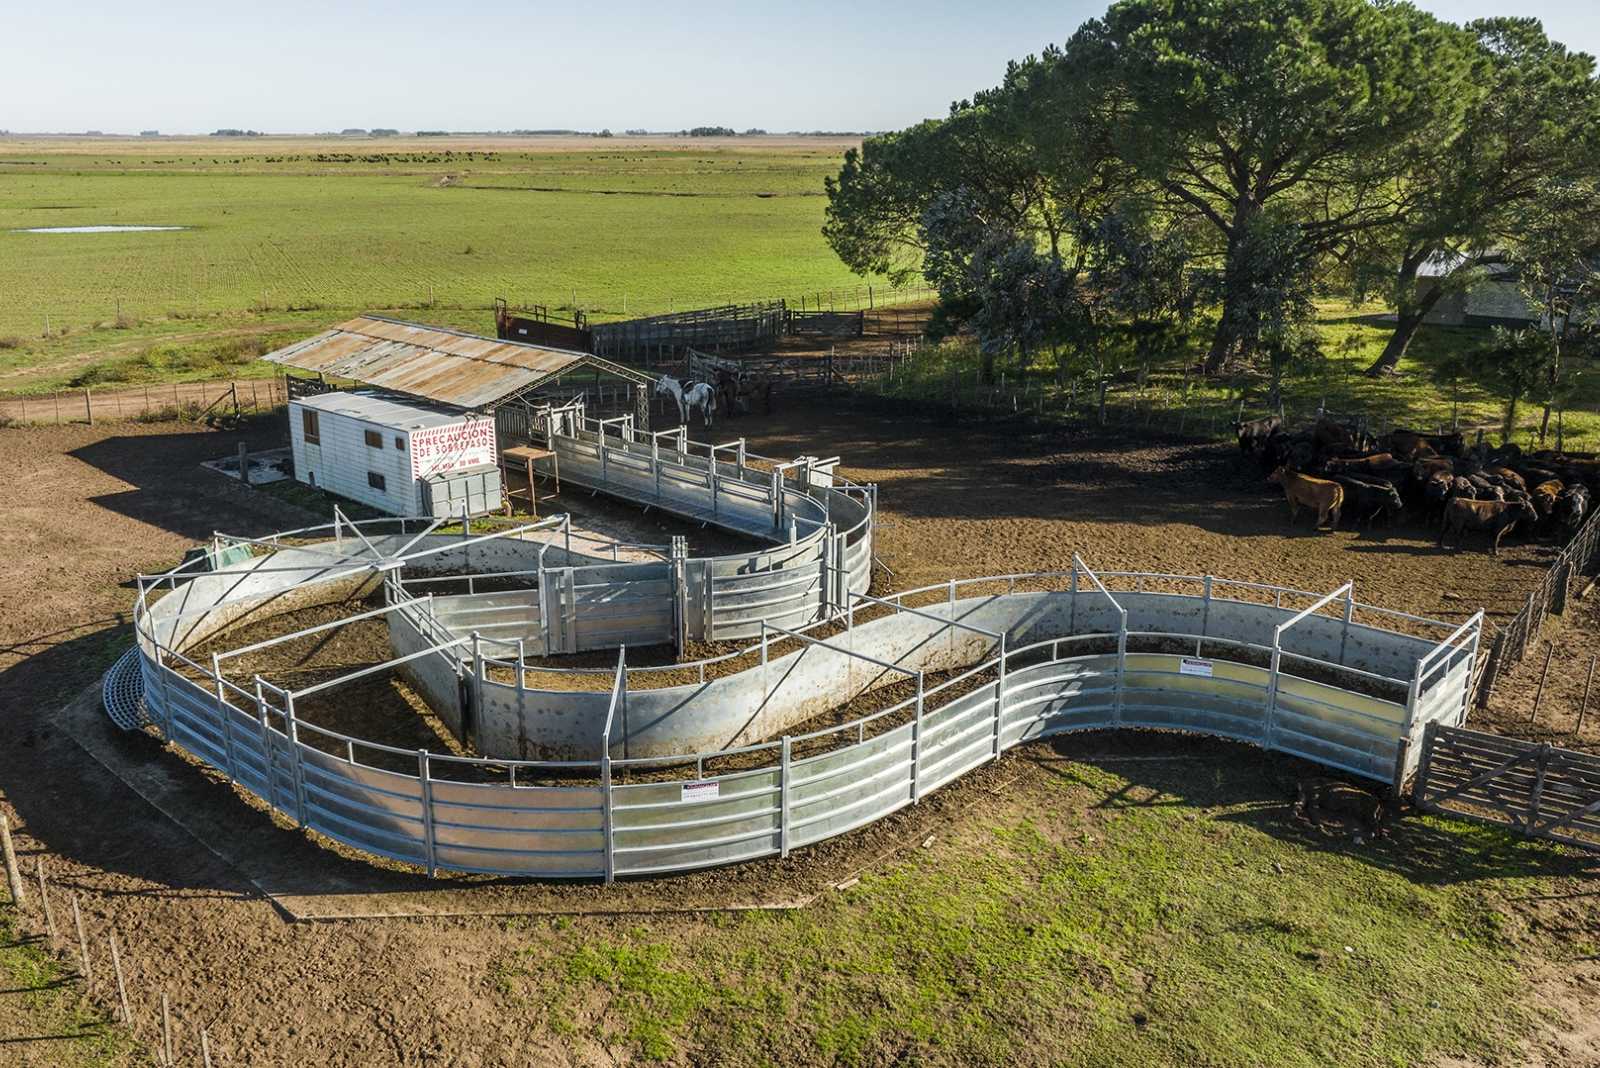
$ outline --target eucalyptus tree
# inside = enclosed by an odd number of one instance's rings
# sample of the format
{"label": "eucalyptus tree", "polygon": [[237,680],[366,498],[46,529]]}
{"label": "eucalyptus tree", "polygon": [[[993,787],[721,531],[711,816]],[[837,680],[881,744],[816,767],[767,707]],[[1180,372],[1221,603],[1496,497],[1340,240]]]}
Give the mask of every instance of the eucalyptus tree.
{"label": "eucalyptus tree", "polygon": [[[1415,169],[1401,179],[1412,189],[1407,211],[1370,251],[1390,276],[1397,313],[1395,329],[1367,374],[1378,375],[1394,370],[1433,306],[1445,295],[1469,288],[1484,276],[1487,266],[1503,263],[1530,208],[1553,183],[1583,179],[1600,167],[1600,88],[1592,58],[1550,39],[1536,18],[1494,18],[1468,24],[1478,49],[1470,75],[1477,88],[1460,131],[1435,153],[1418,155]],[[1436,280],[1424,290],[1418,286],[1420,271],[1432,265]]]}

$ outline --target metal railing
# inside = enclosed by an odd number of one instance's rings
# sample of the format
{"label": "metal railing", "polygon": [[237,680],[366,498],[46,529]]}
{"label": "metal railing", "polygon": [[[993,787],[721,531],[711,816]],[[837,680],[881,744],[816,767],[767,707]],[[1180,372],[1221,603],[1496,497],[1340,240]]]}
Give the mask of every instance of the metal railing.
{"label": "metal railing", "polygon": [[[658,757],[612,758],[614,731],[631,693],[625,652],[618,653],[596,760],[512,760],[407,750],[354,737],[300,720],[295,701],[356,675],[291,692],[257,676],[246,682],[225,677],[220,653],[206,666],[156,641],[146,612],[138,619],[148,701],[163,734],[304,826],[363,850],[427,868],[590,878],[687,869],[786,852],[840,834],[909,804],[1021,742],[1066,731],[1124,726],[1188,730],[1239,739],[1388,781],[1421,724],[1414,712],[1430,698],[1464,701],[1466,674],[1440,665],[1469,655],[1482,621],[1475,617],[1434,643],[1349,622],[1350,610],[1325,621],[1409,652],[1409,678],[1284,650],[1284,638],[1324,608],[1356,604],[1347,585],[1299,611],[1211,596],[1224,582],[1203,577],[1127,574],[1135,584],[1197,581],[1205,594],[1145,593],[1146,602],[1122,604],[1104,578],[1077,560],[1070,573],[959,580],[924,589],[947,594],[945,603],[918,607],[856,594],[850,604],[885,614],[855,622],[832,638],[764,626],[759,664],[763,702],[784,685],[770,653],[777,639],[802,648],[784,655],[790,667],[805,655],[825,655],[869,668],[838,683],[841,699],[879,682],[884,674],[915,681],[914,694],[844,723],[739,747]],[[975,639],[972,658],[930,685],[924,668],[857,648],[858,639],[912,628],[920,648],[947,647],[959,630]],[[1042,596],[1071,597],[1064,619],[1084,618],[1093,628],[1010,646],[1007,626],[980,623],[979,612],[1033,620]],[[1287,656],[1332,674],[1344,670],[1408,685],[1406,702],[1388,701],[1284,670]],[[483,672],[492,662],[479,651],[465,663],[456,654],[463,639],[430,632],[427,646],[364,672],[431,657],[448,657],[452,671]],[[1199,629],[1132,629],[1142,604],[1161,604],[1205,626]],[[1145,636],[1228,653],[1203,660],[1183,653],[1130,651]],[[1270,645],[1217,627],[1260,629],[1259,614],[1275,614]],[[1080,592],[1113,605],[1114,630],[1093,625],[1107,613],[1078,606]],[[1072,593],[1017,591],[1017,585],[1067,577]],[[1001,584],[1008,592],[949,599],[948,590]],[[426,619],[424,599],[414,598],[383,610]],[[1249,612],[1233,621],[1205,610],[1215,604],[1243,605]],[[1277,599],[1302,592],[1246,584]],[[708,777],[707,765],[746,764]]]}

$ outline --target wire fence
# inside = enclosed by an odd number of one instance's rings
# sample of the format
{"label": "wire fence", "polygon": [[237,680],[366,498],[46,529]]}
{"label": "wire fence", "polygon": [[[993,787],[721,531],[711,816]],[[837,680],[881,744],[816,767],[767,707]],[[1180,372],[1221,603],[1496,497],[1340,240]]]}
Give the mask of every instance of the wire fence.
{"label": "wire fence", "polygon": [[58,425],[132,420],[149,421],[254,413],[271,410],[287,403],[289,393],[283,376],[261,379],[172,383],[117,390],[80,389],[0,399],[0,425],[17,424]]}
{"label": "wire fence", "polygon": [[1526,594],[1522,608],[1498,632],[1475,682],[1474,706],[1481,709],[1488,705],[1495,684],[1501,674],[1524,659],[1550,615],[1563,615],[1574,582],[1594,570],[1597,557],[1600,553],[1600,509],[1596,509],[1556,556],[1536,587]]}

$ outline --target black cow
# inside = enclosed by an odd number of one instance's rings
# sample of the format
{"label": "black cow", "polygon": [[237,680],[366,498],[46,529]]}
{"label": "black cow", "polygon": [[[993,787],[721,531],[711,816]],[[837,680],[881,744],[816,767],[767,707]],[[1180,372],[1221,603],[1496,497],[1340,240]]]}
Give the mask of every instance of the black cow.
{"label": "black cow", "polygon": [[1474,492],[1474,498],[1478,500],[1505,500],[1505,495],[1502,486],[1497,482],[1492,480],[1481,474],[1465,475],[1467,481],[1472,485]]}
{"label": "black cow", "polygon": [[1580,483],[1567,486],[1559,495],[1556,502],[1554,515],[1562,527],[1569,531],[1575,531],[1581,524],[1588,507],[1589,495],[1587,487]]}
{"label": "black cow", "polygon": [[1241,453],[1245,455],[1254,455],[1262,451],[1275,432],[1281,432],[1282,420],[1277,416],[1270,416],[1234,424]]}

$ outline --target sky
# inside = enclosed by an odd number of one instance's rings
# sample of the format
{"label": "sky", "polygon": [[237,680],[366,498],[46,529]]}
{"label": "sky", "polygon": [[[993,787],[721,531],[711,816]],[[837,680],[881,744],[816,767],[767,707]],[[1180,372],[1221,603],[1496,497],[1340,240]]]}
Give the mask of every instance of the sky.
{"label": "sky", "polygon": [[[16,131],[204,132],[224,126],[295,134],[358,127],[470,130],[533,128],[677,130],[698,124],[788,130],[885,130],[943,114],[951,102],[1000,81],[1006,62],[1064,41],[1079,23],[1104,11],[1106,0],[857,2],[791,0],[785,4],[696,0],[648,3],[515,3],[485,0],[459,8],[435,0],[374,3],[159,0],[152,4],[0,0],[0,21],[9,43],[0,72],[0,128]],[[1575,48],[1600,54],[1600,4],[1592,0],[1420,0],[1420,6],[1455,22],[1505,12],[1542,17],[1549,33]]]}

